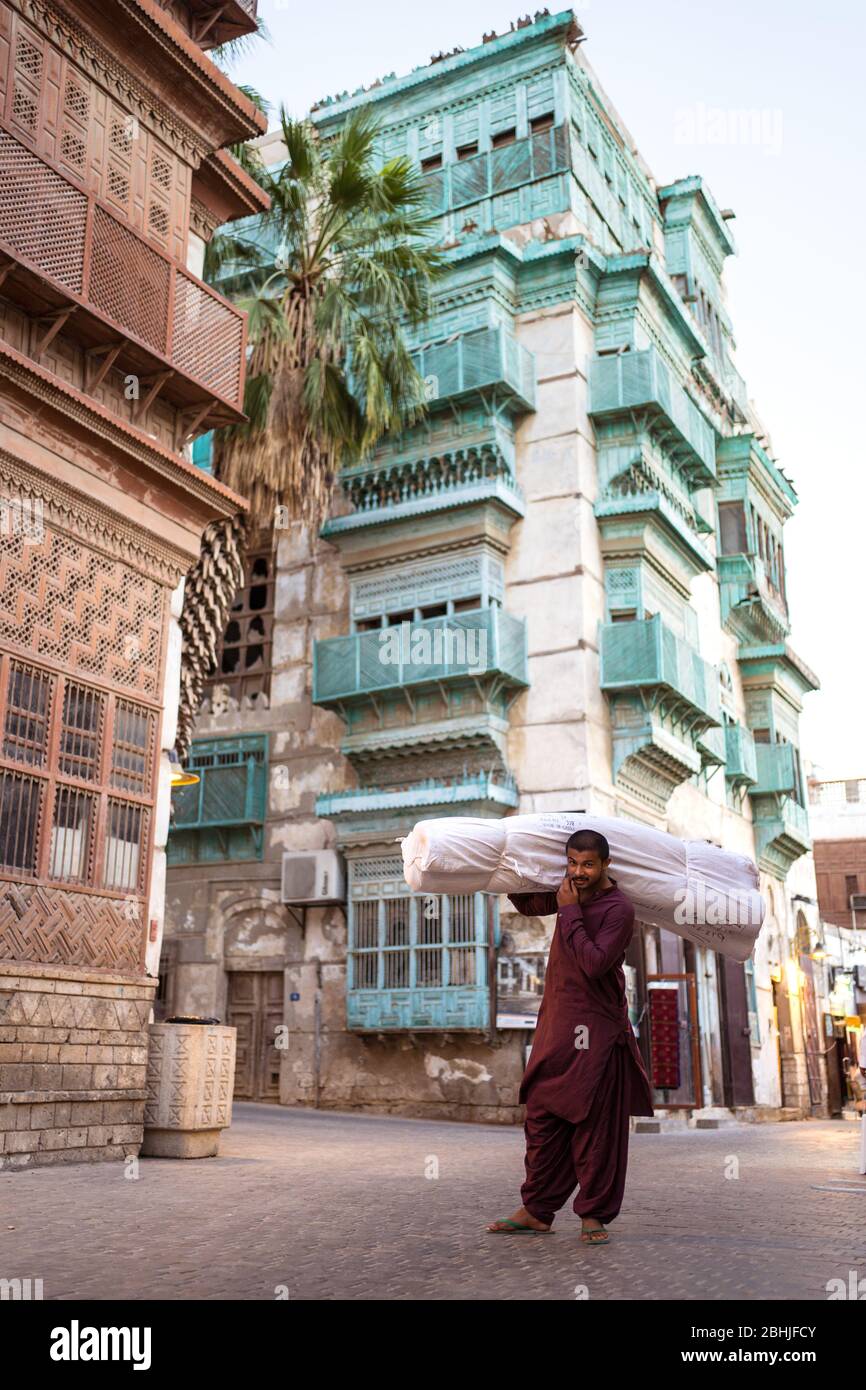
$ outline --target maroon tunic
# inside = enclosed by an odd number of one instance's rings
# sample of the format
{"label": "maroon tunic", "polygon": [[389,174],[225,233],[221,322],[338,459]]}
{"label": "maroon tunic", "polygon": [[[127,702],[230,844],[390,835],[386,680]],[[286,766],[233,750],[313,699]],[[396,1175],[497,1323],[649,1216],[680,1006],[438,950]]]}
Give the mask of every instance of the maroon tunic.
{"label": "maroon tunic", "polygon": [[[616,885],[586,903],[558,908],[555,891],[508,895],[513,905],[522,915],[543,916],[558,913],[547,966],[544,991],[530,1057],[519,1092],[519,1102],[578,1124],[589,1115],[598,1087],[612,1063],[612,1050],[618,1046],[627,1048],[628,1065],[624,1069],[629,1115],[653,1115],[652,1090],[629,1019],[622,965],[633,931],[635,914],[631,903]],[[576,1030],[584,1025],[586,1046],[576,1046]]]}

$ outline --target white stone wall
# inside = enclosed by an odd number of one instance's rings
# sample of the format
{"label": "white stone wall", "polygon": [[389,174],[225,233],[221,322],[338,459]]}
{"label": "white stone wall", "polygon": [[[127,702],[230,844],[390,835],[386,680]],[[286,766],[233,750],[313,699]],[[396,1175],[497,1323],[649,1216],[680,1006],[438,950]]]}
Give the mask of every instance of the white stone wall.
{"label": "white stone wall", "polygon": [[604,612],[604,586],[598,534],[592,509],[598,491],[593,431],[586,413],[586,365],[593,348],[593,326],[576,304],[567,304],[523,316],[517,323],[518,340],[535,355],[538,379],[536,412],[521,422],[517,434],[516,474],[526,500],[526,516],[511,531],[511,548],[505,563],[505,607],[527,621],[530,688],[512,707],[507,757],[522,789],[521,811],[537,811],[590,806],[594,769],[609,750],[606,712],[598,688],[596,631]]}
{"label": "white stone wall", "polygon": [[[145,969],[148,975],[158,977],[165,923],[166,857],[165,848],[169,832],[171,797],[171,767],[167,754],[174,746],[177,733],[177,717],[179,704],[182,638],[179,623],[183,603],[184,579],[171,594],[169,626],[162,697],[163,710],[157,797],[154,814],[153,839],[154,844],[149,892],[149,912],[145,930],[147,934]],[[155,939],[151,940],[151,924],[156,921]]]}

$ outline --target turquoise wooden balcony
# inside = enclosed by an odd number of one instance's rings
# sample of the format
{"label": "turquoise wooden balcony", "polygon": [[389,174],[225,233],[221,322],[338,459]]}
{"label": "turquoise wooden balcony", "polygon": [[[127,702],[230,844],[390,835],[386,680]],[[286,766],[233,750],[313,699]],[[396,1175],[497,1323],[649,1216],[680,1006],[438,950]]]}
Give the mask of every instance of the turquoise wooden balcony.
{"label": "turquoise wooden balcony", "polygon": [[786,873],[795,859],[808,851],[811,845],[807,810],[795,799],[797,785],[796,762],[797,752],[792,744],[768,744],[756,743],[755,748],[757,772],[757,782],[749,787],[758,857],[763,868],[778,873]]}
{"label": "turquoise wooden balcony", "polygon": [[724,765],[727,759],[727,747],[725,733],[725,729],[719,725],[710,725],[696,738],[696,746],[701,755],[703,765],[716,767]]}
{"label": "turquoise wooden balcony", "polygon": [[[755,796],[752,805],[757,858],[761,867],[772,872],[786,874],[794,861],[811,849],[811,842],[807,810],[790,796]],[[754,788],[750,788],[750,794],[754,794]]]}
{"label": "turquoise wooden balcony", "polygon": [[724,384],[732,401],[736,407],[743,423],[747,419],[749,404],[748,393],[746,382],[728,357],[723,361],[724,377]]}
{"label": "turquoise wooden balcony", "polygon": [[600,686],[605,691],[654,691],[672,716],[700,734],[710,726],[721,724],[717,672],[694,648],[665,624],[658,613],[648,619],[602,624],[600,631]]}
{"label": "turquoise wooden balcony", "polygon": [[751,553],[738,553],[717,556],[722,623],[742,640],[749,642],[778,642],[791,630],[786,604],[780,593],[770,584],[764,563],[758,555]]}
{"label": "turquoise wooden balcony", "polygon": [[566,125],[559,125],[512,142],[508,145],[448,164],[425,175],[425,181],[430,211],[435,213],[479,203],[486,199],[565,171],[569,168],[568,135]]}
{"label": "turquoise wooden balcony", "polygon": [[755,747],[757,776],[755,784],[751,789],[751,793],[756,796],[774,793],[793,795],[796,788],[795,763],[795,750],[793,745],[780,743],[772,744],[757,743]]}
{"label": "turquoise wooden balcony", "polygon": [[456,444],[435,453],[390,458],[386,455],[364,465],[341,470],[340,481],[344,493],[354,510],[344,516],[328,518],[319,534],[329,538],[371,527],[394,524],[404,519],[486,502],[513,516],[525,515],[525,503],[513,473],[496,440],[492,438],[463,446]]}
{"label": "turquoise wooden balcony", "polygon": [[488,390],[509,409],[520,414],[536,410],[536,373],[534,355],[500,326],[462,333],[448,341],[417,349],[412,354],[415,365],[427,385],[427,400],[431,409],[435,409],[438,402],[447,402]]}
{"label": "turquoise wooden balcony", "polygon": [[338,708],[346,703],[366,701],[378,692],[441,684],[456,679],[494,678],[499,687],[516,688],[528,685],[526,621],[495,606],[447,616],[316,641],[313,652],[313,703]]}
{"label": "turquoise wooden balcony", "polygon": [[757,771],[756,748],[751,731],[738,723],[725,726],[726,756],[725,777],[736,786],[754,785],[757,781]]}
{"label": "turquoise wooden balcony", "polygon": [[168,865],[240,859],[262,858],[263,830],[267,810],[268,735],[257,735],[194,740],[187,761],[187,769],[198,774],[199,782],[173,791],[171,828],[167,846]]}
{"label": "turquoise wooden balcony", "polygon": [[655,347],[591,359],[589,365],[589,396],[588,413],[596,420],[625,415],[630,417],[635,410],[646,410],[662,420],[668,431],[663,443],[664,449],[697,484],[713,483],[716,476],[715,432],[662,360]]}
{"label": "turquoise wooden balcony", "polygon": [[460,807],[460,814],[466,814],[465,803],[489,802],[494,815],[497,808],[516,808],[519,803],[519,791],[513,778],[482,772],[448,780],[430,778],[410,786],[397,788],[361,787],[320,795],[315,802],[316,816],[331,819],[338,816],[360,816],[371,812],[414,811],[423,808],[439,808]]}

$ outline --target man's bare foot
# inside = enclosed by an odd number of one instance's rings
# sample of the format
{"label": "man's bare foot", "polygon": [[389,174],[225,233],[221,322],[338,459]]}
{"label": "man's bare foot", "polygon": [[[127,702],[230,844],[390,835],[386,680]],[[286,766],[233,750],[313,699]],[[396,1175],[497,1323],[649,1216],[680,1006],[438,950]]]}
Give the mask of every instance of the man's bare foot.
{"label": "man's bare foot", "polygon": [[540,1231],[547,1231],[551,1230],[551,1225],[540,1221],[535,1218],[525,1209],[522,1205],[508,1220],[499,1220],[487,1226],[487,1230],[493,1232],[512,1232],[514,1228],[509,1222],[520,1227]]}
{"label": "man's bare foot", "polygon": [[609,1234],[599,1220],[595,1218],[582,1218],[581,1242],[591,1245],[606,1244],[609,1240]]}

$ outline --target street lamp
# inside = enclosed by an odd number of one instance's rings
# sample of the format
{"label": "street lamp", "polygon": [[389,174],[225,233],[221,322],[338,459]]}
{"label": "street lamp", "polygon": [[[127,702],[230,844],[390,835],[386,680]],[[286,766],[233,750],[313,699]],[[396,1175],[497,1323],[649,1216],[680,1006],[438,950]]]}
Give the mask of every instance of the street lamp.
{"label": "street lamp", "polygon": [[173,790],[179,787],[194,785],[200,782],[199,774],[185,770],[181,764],[176,752],[173,748],[168,754],[169,763],[171,767],[171,786]]}

